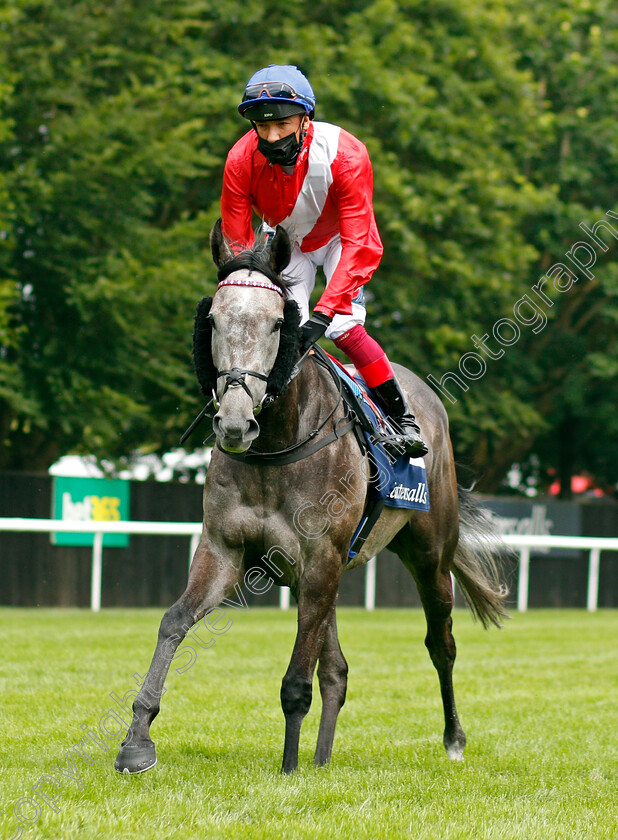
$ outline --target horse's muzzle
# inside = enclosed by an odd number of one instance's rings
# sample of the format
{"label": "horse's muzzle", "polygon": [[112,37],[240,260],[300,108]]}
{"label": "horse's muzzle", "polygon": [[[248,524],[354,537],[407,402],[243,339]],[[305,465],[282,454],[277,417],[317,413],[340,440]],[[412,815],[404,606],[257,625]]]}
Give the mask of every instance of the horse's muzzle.
{"label": "horse's muzzle", "polygon": [[253,440],[257,438],[259,434],[259,426],[256,420],[252,418],[241,422],[235,422],[231,423],[228,418],[224,418],[217,414],[213,420],[213,428],[219,445],[223,450],[234,453],[243,453],[249,448]]}
{"label": "horse's muzzle", "polygon": [[253,403],[240,387],[230,387],[223,396],[218,412],[213,419],[213,430],[216,436],[218,444],[223,450],[234,453],[244,453],[259,435],[260,429],[253,413]]}

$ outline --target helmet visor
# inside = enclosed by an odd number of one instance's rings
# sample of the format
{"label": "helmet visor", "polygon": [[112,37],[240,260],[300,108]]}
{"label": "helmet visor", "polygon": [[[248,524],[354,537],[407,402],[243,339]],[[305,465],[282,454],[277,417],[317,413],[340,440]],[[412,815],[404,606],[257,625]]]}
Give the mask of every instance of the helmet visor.
{"label": "helmet visor", "polygon": [[301,105],[293,101],[283,101],[267,98],[262,99],[241,104],[239,110],[243,117],[254,122],[258,122],[280,120],[296,114],[305,114],[307,110]]}
{"label": "helmet visor", "polygon": [[295,89],[289,84],[284,82],[266,81],[249,85],[245,90],[243,101],[258,99],[264,96],[287,99],[296,99],[298,95]]}

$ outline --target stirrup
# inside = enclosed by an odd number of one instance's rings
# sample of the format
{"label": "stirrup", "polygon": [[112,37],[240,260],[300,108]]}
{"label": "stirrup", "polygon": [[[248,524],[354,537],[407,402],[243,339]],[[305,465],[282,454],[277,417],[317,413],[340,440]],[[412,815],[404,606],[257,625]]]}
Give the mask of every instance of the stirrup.
{"label": "stirrup", "polygon": [[384,434],[374,435],[374,439],[380,443],[388,453],[396,457],[404,455],[411,457],[422,457],[429,451],[427,446],[418,433],[410,435],[403,431],[400,433],[395,433],[388,435]]}
{"label": "stirrup", "polygon": [[406,398],[395,376],[372,388],[372,392],[385,412],[394,430],[390,435],[375,435],[376,439],[381,443],[389,454],[396,455],[406,455],[416,457],[420,457],[429,451],[421,436],[421,431],[409,406]]}

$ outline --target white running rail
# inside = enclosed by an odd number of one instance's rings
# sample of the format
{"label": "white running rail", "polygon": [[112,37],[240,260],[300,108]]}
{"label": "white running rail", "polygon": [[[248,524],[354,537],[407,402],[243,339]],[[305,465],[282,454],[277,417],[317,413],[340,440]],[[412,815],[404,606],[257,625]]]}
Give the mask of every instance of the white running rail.
{"label": "white running rail", "polygon": [[[0,531],[56,533],[61,532],[78,532],[94,534],[92,557],[91,592],[91,609],[96,612],[101,608],[101,579],[102,575],[103,535],[108,533],[191,536],[189,564],[198,545],[202,529],[202,523],[182,522],[178,523],[129,521],[115,522],[105,521],[93,522],[23,518],[0,518]],[[517,599],[517,610],[524,613],[528,607],[529,573],[531,550],[537,548],[563,548],[585,550],[589,551],[587,610],[594,613],[598,605],[599,573],[601,551],[618,551],[618,538],[566,536],[505,535],[502,540],[520,554]],[[365,595],[365,608],[372,611],[375,607],[375,557],[366,566]],[[280,591],[280,606],[284,609],[289,608],[289,590],[283,586]]]}
{"label": "white running rail", "polygon": [[512,535],[504,535],[503,540],[506,544],[518,551],[520,559],[519,566],[517,604],[518,611],[526,612],[528,604],[530,553],[532,548],[556,548],[581,549],[589,551],[587,602],[587,609],[591,612],[597,611],[598,601],[600,556],[601,551],[618,551],[618,538],[600,537]]}

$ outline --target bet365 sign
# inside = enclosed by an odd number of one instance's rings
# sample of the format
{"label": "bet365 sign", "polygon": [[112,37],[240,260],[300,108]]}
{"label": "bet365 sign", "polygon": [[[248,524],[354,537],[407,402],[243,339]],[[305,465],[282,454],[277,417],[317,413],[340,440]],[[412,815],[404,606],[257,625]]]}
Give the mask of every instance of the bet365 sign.
{"label": "bet365 sign", "polygon": [[[53,506],[52,515],[54,519],[90,522],[115,521],[127,520],[129,516],[130,482],[121,479],[85,478],[55,476],[53,487]],[[53,542],[58,545],[93,546],[94,535],[86,533],[56,533],[53,537]],[[130,541],[127,534],[104,534],[103,547],[126,547]]]}

